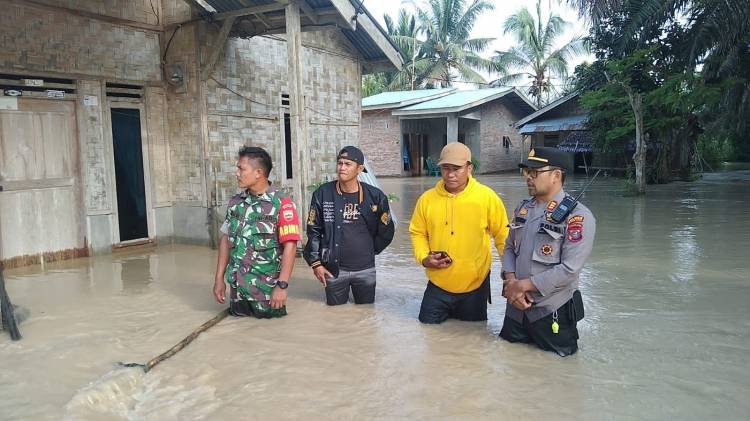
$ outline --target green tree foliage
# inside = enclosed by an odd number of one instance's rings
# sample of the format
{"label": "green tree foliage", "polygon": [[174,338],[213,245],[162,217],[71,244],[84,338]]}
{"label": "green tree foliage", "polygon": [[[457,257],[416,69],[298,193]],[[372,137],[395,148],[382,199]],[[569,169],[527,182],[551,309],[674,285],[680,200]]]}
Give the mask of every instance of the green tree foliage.
{"label": "green tree foliage", "polygon": [[363,75],[362,80],[362,96],[366,97],[378,94],[385,91],[388,87],[387,76],[386,74],[381,72],[382,73],[376,73]]}
{"label": "green tree foliage", "polygon": [[506,51],[496,51],[493,60],[499,73],[503,76],[492,83],[497,86],[515,84],[522,81],[531,83],[527,93],[535,99],[538,108],[550,101],[550,96],[559,92],[556,88],[555,80],[561,85],[568,77],[568,64],[570,59],[585,52],[584,44],[580,38],[574,38],[558,48],[554,48],[557,41],[569,24],[559,16],[551,13],[546,22],[543,20],[541,0],[537,0],[535,16],[525,7],[505,20],[503,30],[504,34],[512,34],[518,44]]}
{"label": "green tree foliage", "polygon": [[[659,63],[655,72],[642,72],[644,79],[653,79],[653,92],[648,95],[645,125],[650,137],[655,140],[660,148],[651,165],[657,169],[652,181],[665,181],[668,177],[665,157],[676,149],[691,151],[690,159],[682,159],[676,170],[685,173],[696,161],[695,150],[717,157],[733,153],[735,159],[750,160],[750,143],[746,134],[750,125],[750,1],[727,0],[570,0],[592,23],[591,39],[596,47],[597,62],[586,68],[576,69],[577,87],[583,91],[597,89],[605,84],[603,71],[614,60],[624,60],[645,48],[652,48],[650,54],[651,64]],[[591,109],[593,120],[604,120],[614,110]],[[627,126],[618,126],[611,137],[620,136]]]}
{"label": "green tree foliage", "polygon": [[[738,151],[738,157],[743,157],[743,147],[750,151],[745,133],[750,117],[750,56],[747,49],[750,44],[750,2],[703,0],[688,1],[670,0],[572,0],[593,22],[590,38],[597,60],[594,64],[576,68],[576,87],[583,93],[582,102],[590,111],[589,125],[597,142],[607,149],[618,150],[638,138],[637,115],[632,101],[634,93],[640,96],[643,140],[652,146],[645,155],[649,169],[642,178],[654,182],[666,182],[675,172],[689,178],[689,173],[700,159],[697,152],[703,150],[715,157],[730,151]],[[636,180],[641,193],[646,188]],[[634,161],[638,178],[637,152]]]}
{"label": "green tree foliage", "polygon": [[495,67],[493,62],[478,55],[495,39],[491,38],[471,38],[471,32],[478,18],[482,13],[494,9],[493,5],[485,0],[475,0],[468,4],[463,0],[428,0],[427,7],[418,9],[419,27],[426,37],[420,49],[420,57],[415,62],[416,72],[421,83],[433,82],[436,86],[449,87],[458,76],[467,81],[486,83],[485,79],[476,71],[481,70],[492,71]]}
{"label": "green tree foliage", "polygon": [[405,9],[400,9],[395,21],[388,15],[384,16],[387,34],[398,48],[404,63],[401,70],[372,75],[363,78],[363,94],[390,91],[452,86],[454,81],[458,79],[480,83],[487,83],[478,71],[493,71],[496,67],[492,60],[479,56],[494,38],[471,38],[470,34],[478,17],[484,12],[493,9],[493,5],[485,0],[475,0],[469,3],[463,0],[429,0],[415,8],[417,12],[416,16],[409,14]]}

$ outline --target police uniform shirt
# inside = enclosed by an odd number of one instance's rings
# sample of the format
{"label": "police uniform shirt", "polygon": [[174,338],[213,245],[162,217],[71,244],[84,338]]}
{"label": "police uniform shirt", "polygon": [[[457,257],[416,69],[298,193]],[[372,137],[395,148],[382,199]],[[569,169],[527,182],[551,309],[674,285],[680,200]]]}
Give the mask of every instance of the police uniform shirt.
{"label": "police uniform shirt", "polygon": [[524,312],[513,307],[510,303],[506,303],[506,316],[522,324],[525,313],[531,323],[550,314],[570,300],[578,286],[579,274],[592,249],[595,235],[596,225],[594,216],[587,207],[579,203],[563,222],[556,224],[547,216],[565,196],[565,192],[561,190],[548,204],[538,203],[534,198],[524,202],[514,211],[509,234],[506,240],[503,257],[503,272],[514,272],[517,279],[530,279],[539,292],[532,293],[535,304]]}

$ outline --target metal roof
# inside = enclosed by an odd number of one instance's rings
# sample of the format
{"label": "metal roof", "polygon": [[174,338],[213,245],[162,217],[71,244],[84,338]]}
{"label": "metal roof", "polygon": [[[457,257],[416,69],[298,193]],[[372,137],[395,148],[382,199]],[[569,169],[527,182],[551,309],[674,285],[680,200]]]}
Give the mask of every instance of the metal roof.
{"label": "metal roof", "polygon": [[[402,64],[399,51],[386,32],[361,3],[348,0],[357,13],[358,11],[356,29],[352,30],[347,26],[338,27],[344,35],[362,55],[366,61],[389,61],[398,69]],[[272,0],[201,0],[201,2],[209,5],[218,13],[224,13],[257,6],[270,5],[278,2]],[[335,8],[331,0],[303,0],[314,10],[329,10]],[[236,24],[231,32],[232,36],[248,38],[258,34],[246,32]],[[383,47],[376,42],[375,38],[382,39],[381,36],[387,40],[388,44],[392,50],[387,54],[383,51]],[[266,17],[285,14],[283,10],[265,13]],[[350,20],[350,16],[341,16],[346,20]],[[359,20],[367,20],[366,25]],[[367,25],[371,30],[366,30]],[[380,34],[371,33],[374,31]],[[304,14],[301,19],[305,19]],[[207,16],[211,16],[211,12]]]}
{"label": "metal roof", "polygon": [[392,115],[419,115],[453,113],[460,112],[486,103],[501,98],[506,97],[517,106],[526,112],[531,113],[537,109],[534,106],[524,95],[514,88],[491,88],[487,89],[456,91],[446,96],[413,105],[394,111]]}
{"label": "metal roof", "polygon": [[559,118],[540,120],[531,123],[527,123],[522,126],[519,131],[520,134],[527,134],[545,132],[567,131],[578,130],[585,130],[585,124],[588,118],[588,115],[577,115],[575,116],[571,116]]}
{"label": "metal roof", "polygon": [[397,108],[403,107],[417,103],[437,98],[447,95],[455,91],[457,88],[443,88],[441,89],[428,89],[404,91],[383,92],[379,94],[367,97],[362,99],[362,106],[363,110],[372,109]]}
{"label": "metal roof", "polygon": [[516,127],[520,127],[527,123],[532,121],[552,110],[558,107],[579,96],[579,92],[574,92],[570,94],[556,100],[535,112],[516,122],[515,125]]}

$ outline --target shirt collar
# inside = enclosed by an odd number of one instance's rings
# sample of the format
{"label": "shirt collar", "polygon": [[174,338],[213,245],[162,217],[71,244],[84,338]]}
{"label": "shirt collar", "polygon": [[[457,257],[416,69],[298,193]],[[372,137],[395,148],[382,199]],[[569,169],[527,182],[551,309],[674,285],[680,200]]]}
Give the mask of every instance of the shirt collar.
{"label": "shirt collar", "polygon": [[277,190],[276,188],[271,185],[269,185],[268,189],[263,193],[259,195],[255,195],[251,193],[249,189],[246,189],[241,192],[240,195],[241,198],[246,201],[251,200],[256,200],[271,201],[272,197]]}

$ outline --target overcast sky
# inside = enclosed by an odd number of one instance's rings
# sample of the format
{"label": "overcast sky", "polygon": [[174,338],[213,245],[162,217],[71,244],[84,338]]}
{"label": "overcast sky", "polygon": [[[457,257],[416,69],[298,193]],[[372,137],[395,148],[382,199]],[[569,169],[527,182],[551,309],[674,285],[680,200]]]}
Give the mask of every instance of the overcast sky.
{"label": "overcast sky", "polygon": [[[502,27],[505,19],[524,7],[528,8],[535,17],[536,13],[535,8],[536,0],[490,0],[495,6],[494,10],[486,12],[477,20],[473,29],[472,37],[479,38],[487,37],[496,39],[482,55],[489,58],[496,50],[505,50],[514,44],[514,40],[509,36],[502,35]],[[548,15],[548,7],[551,3],[553,12],[570,23],[568,30],[560,37],[561,45],[575,36],[585,36],[588,31],[585,22],[578,18],[577,12],[565,3],[557,0],[543,0],[543,18],[546,22]],[[401,7],[413,10],[409,3],[401,0],[364,0],[364,5],[385,29],[383,14],[388,13],[395,22],[399,11]],[[569,70],[571,75],[577,64],[586,61],[594,61],[592,56],[583,56],[572,61]],[[472,88],[476,86],[472,84],[456,84],[457,87]],[[488,81],[497,78],[493,75],[483,74]],[[419,4],[423,4],[421,0],[414,0]]]}

